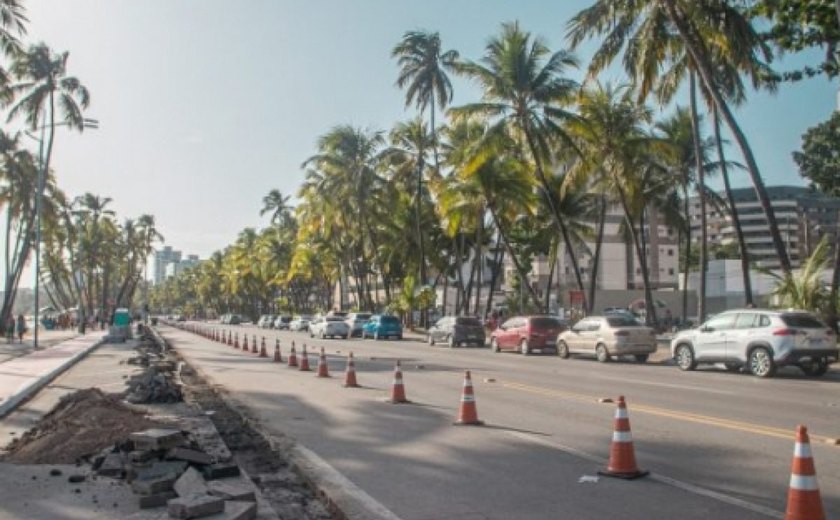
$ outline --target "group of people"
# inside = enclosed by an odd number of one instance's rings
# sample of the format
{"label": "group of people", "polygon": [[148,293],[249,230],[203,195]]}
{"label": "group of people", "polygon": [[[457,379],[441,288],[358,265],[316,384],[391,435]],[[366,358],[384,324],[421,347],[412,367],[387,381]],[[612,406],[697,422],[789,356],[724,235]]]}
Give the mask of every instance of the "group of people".
{"label": "group of people", "polygon": [[9,343],[12,343],[17,335],[18,342],[22,342],[24,336],[27,331],[26,320],[23,314],[19,314],[15,320],[15,317],[10,315],[6,324],[5,329],[6,336]]}

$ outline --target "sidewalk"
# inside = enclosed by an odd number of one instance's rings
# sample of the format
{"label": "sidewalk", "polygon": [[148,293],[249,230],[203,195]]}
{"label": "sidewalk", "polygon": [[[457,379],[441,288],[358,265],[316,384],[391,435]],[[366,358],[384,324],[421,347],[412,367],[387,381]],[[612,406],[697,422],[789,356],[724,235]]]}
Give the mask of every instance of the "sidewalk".
{"label": "sidewalk", "polygon": [[[53,346],[36,350],[32,349],[30,340],[27,353],[27,344],[3,344],[3,355],[0,359],[0,417],[2,417],[39,389],[50,382],[58,375],[102,342],[106,334],[104,330],[64,340],[58,333],[49,339],[44,339],[52,342]],[[48,343],[39,341],[43,346]]]}
{"label": "sidewalk", "polygon": [[[35,351],[33,344],[33,335],[31,330],[25,335],[22,344],[16,340],[10,343],[4,338],[0,338],[0,363],[4,363],[9,360],[30,354]],[[79,335],[75,330],[39,330],[39,349],[48,348]]]}

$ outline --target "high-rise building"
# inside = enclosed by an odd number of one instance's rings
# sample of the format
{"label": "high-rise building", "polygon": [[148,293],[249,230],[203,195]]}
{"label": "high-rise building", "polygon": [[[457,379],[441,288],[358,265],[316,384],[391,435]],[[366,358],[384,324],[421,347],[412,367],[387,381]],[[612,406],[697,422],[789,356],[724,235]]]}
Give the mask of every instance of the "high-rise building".
{"label": "high-rise building", "polygon": [[[809,256],[824,235],[830,235],[832,243],[840,221],[840,200],[805,187],[793,186],[771,186],[766,188],[783,243],[794,268]],[[751,262],[770,269],[780,268],[780,263],[770,233],[768,221],[753,188],[741,188],[732,190],[735,206]],[[707,203],[707,229],[708,243],[726,245],[738,241],[732,215],[727,211]],[[693,241],[700,241],[700,201],[695,197],[690,200],[690,214]]]}
{"label": "high-rise building", "polygon": [[171,246],[165,246],[164,248],[155,252],[154,271],[154,276],[153,280],[155,285],[161,284],[166,277],[167,265],[175,263],[176,264],[181,262],[182,252],[180,251],[173,250]]}

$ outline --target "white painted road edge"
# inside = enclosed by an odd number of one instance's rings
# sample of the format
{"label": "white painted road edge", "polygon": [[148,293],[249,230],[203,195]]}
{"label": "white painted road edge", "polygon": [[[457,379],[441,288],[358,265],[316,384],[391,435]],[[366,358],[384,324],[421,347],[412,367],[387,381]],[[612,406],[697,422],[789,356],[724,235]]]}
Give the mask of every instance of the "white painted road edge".
{"label": "white painted road edge", "polygon": [[22,387],[16,394],[12,395],[0,404],[0,419],[12,411],[21,403],[36,393],[42,388],[50,383],[62,373],[84,357],[91,351],[98,347],[105,342],[106,335],[103,335],[100,339],[96,341],[89,346],[79,351],[63,363],[47,373],[40,376],[29,384]]}

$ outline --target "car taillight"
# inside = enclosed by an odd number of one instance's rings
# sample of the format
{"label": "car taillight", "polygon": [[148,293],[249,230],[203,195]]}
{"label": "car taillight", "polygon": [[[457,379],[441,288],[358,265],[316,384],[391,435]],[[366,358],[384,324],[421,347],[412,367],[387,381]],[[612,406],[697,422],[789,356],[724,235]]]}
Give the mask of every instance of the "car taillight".
{"label": "car taillight", "polygon": [[778,329],[773,332],[774,337],[775,336],[792,336],[796,335],[796,331],[795,330],[784,328],[786,329]]}
{"label": "car taillight", "polygon": [[625,337],[630,335],[629,331],[623,330],[619,330],[621,331],[616,331],[614,335],[617,336]]}

